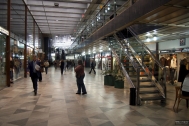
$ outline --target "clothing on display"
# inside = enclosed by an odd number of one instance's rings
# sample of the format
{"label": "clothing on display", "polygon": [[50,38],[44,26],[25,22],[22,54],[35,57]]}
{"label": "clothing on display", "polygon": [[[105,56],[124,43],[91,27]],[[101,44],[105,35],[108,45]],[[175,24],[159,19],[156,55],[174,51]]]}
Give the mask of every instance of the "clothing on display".
{"label": "clothing on display", "polygon": [[160,62],[163,67],[164,67],[166,63],[166,59],[163,55],[160,59]]}
{"label": "clothing on display", "polygon": [[165,64],[165,66],[170,67],[171,61],[170,57],[167,57]]}

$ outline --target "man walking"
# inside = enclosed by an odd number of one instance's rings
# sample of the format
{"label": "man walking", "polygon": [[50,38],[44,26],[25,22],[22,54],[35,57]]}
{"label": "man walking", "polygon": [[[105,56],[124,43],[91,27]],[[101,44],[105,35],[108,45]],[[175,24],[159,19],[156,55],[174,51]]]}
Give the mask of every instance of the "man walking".
{"label": "man walking", "polygon": [[28,65],[28,70],[30,74],[31,79],[33,84],[34,92],[35,95],[37,95],[37,81],[39,77],[40,65],[37,60],[37,56],[35,55],[33,55],[33,61],[29,62]]}
{"label": "man walking", "polygon": [[93,73],[96,74],[96,73],[95,69],[94,71],[96,65],[96,63],[94,59],[93,59],[91,63],[91,69],[89,73],[90,75],[92,70],[95,72]]}

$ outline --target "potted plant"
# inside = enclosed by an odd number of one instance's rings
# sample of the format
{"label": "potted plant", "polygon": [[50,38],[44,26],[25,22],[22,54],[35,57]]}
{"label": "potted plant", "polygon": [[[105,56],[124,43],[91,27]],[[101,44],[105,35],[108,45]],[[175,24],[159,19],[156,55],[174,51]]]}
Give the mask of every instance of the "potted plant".
{"label": "potted plant", "polygon": [[120,70],[117,75],[116,73],[114,84],[114,87],[117,88],[124,88],[124,76],[122,72]]}
{"label": "potted plant", "polygon": [[115,62],[114,76],[115,80],[114,78],[114,87],[117,88],[124,88],[124,76],[122,72],[121,68],[118,62],[116,64]]}
{"label": "potted plant", "polygon": [[102,74],[104,75],[104,85],[110,85],[111,87],[112,83],[112,78],[113,78],[112,74],[112,70],[104,70]]}

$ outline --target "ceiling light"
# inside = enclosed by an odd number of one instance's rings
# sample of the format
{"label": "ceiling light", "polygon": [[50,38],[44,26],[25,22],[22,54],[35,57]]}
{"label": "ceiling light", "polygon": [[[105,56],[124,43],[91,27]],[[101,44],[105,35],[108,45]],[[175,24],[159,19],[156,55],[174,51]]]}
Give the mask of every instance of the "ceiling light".
{"label": "ceiling light", "polygon": [[151,33],[147,32],[146,36],[149,36],[150,34]]}
{"label": "ceiling light", "polygon": [[147,37],[146,41],[149,42],[150,42],[150,38]]}
{"label": "ceiling light", "polygon": [[59,36],[54,36],[57,37]]}
{"label": "ceiling light", "polygon": [[153,39],[155,42],[157,40],[157,36],[154,36]]}

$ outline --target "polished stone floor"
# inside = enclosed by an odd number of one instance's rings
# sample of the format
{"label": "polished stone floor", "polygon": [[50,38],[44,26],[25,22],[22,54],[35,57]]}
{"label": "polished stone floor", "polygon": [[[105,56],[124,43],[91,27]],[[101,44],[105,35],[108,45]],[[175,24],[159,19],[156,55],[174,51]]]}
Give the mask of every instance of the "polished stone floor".
{"label": "polished stone floor", "polygon": [[124,89],[116,89],[110,86],[103,86],[103,77],[100,70],[98,70],[96,75],[92,73],[88,74],[89,69],[85,69],[86,71],[85,83],[88,95],[79,95],[75,94],[77,89],[75,78],[75,74],[72,69],[61,75],[59,69],[50,68],[48,74],[43,73],[43,81],[38,83],[39,87],[37,96],[34,96],[32,85],[30,78],[26,78],[19,80],[9,87],[5,88],[0,91],[0,126],[171,126],[175,125],[175,120],[189,120],[189,109],[187,109],[185,105],[185,101],[181,101],[179,112],[175,113],[172,109],[174,101],[175,95],[174,86],[168,84],[168,90],[167,95],[168,97],[166,103],[162,103],[158,101],[154,102],[147,102],[142,104],[142,106],[129,106],[129,89],[126,83]]}

